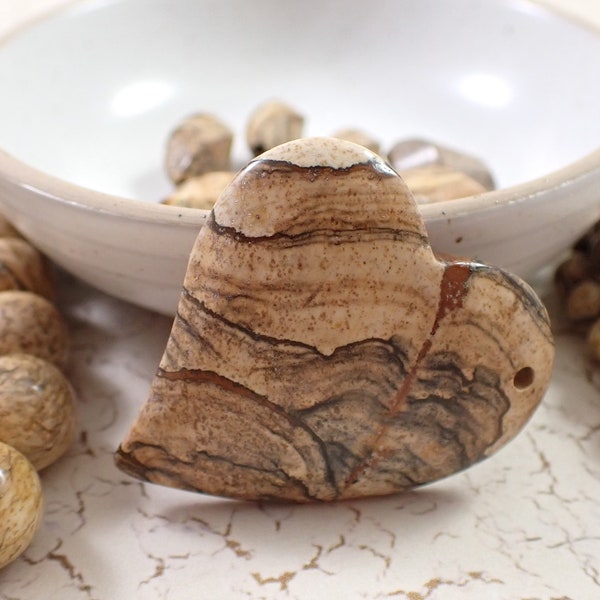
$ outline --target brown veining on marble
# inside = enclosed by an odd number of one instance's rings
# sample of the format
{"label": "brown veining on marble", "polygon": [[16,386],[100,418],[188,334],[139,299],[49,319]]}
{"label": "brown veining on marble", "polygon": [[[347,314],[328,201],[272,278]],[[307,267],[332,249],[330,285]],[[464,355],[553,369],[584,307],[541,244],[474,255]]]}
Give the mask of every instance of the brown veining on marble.
{"label": "brown veining on marble", "polygon": [[452,580],[445,579],[438,577],[433,578],[424,583],[423,587],[423,591],[408,591],[401,589],[394,590],[386,594],[386,597],[410,600],[426,600],[442,588],[453,589],[465,588],[475,583],[482,584],[491,588],[494,585],[501,585],[505,582],[497,578],[490,576],[485,573],[475,571],[471,571],[462,575],[462,577]]}
{"label": "brown veining on marble", "polygon": [[402,180],[375,155],[351,143],[328,139],[304,139],[273,149],[242,170],[218,201],[192,252],[175,322],[148,399],[117,453],[117,464],[127,472],[150,481],[208,493],[249,499],[328,500],[394,493],[448,476],[489,456],[516,435],[530,417],[548,385],[553,359],[553,343],[544,307],[525,283],[496,268],[433,254],[412,197]]}

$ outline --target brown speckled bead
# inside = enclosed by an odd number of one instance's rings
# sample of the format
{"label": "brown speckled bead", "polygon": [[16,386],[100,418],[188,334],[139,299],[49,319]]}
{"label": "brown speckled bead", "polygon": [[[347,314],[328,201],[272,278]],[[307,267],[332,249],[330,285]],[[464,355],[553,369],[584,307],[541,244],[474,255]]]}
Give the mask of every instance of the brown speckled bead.
{"label": "brown speckled bead", "polygon": [[42,359],[26,354],[0,355],[0,441],[11,445],[24,454],[36,469],[40,470],[56,461],[69,447],[73,439],[75,428],[75,409],[72,389],[68,381],[54,365]]}
{"label": "brown speckled bead", "polygon": [[60,314],[54,305],[46,299],[31,292],[16,290],[0,292],[0,354],[23,353],[34,355],[49,361],[63,368],[67,359],[69,343],[69,335],[65,324]]}
{"label": "brown speckled bead", "polygon": [[380,154],[380,142],[372,135],[362,130],[354,128],[345,128],[338,130],[332,134],[332,137],[352,142],[360,145],[375,153]]}
{"label": "brown speckled bead", "polygon": [[225,188],[232,180],[235,174],[234,172],[226,171],[215,171],[189,178],[182,182],[170,196],[162,202],[168,205],[211,210],[219,196]]}
{"label": "brown speckled bead", "polygon": [[422,203],[456,199],[478,194],[487,191],[478,181],[461,172],[446,166],[434,165],[432,166],[411,169],[402,173],[402,177],[414,196],[418,203]]}
{"label": "brown speckled bead", "polygon": [[22,237],[18,231],[14,227],[4,216],[0,214],[0,238],[20,238]]}
{"label": "brown speckled bead", "polygon": [[493,190],[495,186],[493,177],[486,164],[477,157],[458,150],[440,145],[428,140],[416,139],[405,139],[395,144],[389,151],[388,159],[393,168],[403,176],[406,171],[417,168],[425,168],[435,166],[444,166],[461,173],[478,182],[486,190]]}
{"label": "brown speckled bead", "polygon": [[305,118],[288,104],[277,100],[268,100],[260,105],[253,111],[248,120],[246,132],[247,143],[254,155],[259,154],[276,146],[301,137]]}
{"label": "brown speckled bead", "polygon": [[25,240],[17,238],[0,238],[0,291],[11,290],[27,290],[38,294],[51,300],[55,299],[54,284],[48,263],[43,255],[35,248]]}
{"label": "brown speckled bead", "polygon": [[149,397],[117,453],[117,465],[143,479],[187,489],[239,498],[324,501],[399,492],[451,475],[493,454],[516,435],[533,413],[549,382],[555,350],[546,311],[527,284],[502,270],[466,260],[435,256],[410,191],[400,177],[378,156],[355,144],[329,138],[292,141],[260,156],[241,171],[218,200],[192,251],[176,318]]}
{"label": "brown speckled bead", "polygon": [[204,113],[198,113],[184,119],[170,135],[168,139],[165,160],[165,168],[168,175],[174,183],[178,184],[191,177],[213,171],[219,171],[228,170],[230,163],[230,152],[233,138],[233,134],[230,128],[213,115]]}
{"label": "brown speckled bead", "polygon": [[39,525],[43,511],[42,492],[40,481],[36,471],[29,461],[20,453],[9,445],[0,442],[0,569],[16,559],[29,545]]}

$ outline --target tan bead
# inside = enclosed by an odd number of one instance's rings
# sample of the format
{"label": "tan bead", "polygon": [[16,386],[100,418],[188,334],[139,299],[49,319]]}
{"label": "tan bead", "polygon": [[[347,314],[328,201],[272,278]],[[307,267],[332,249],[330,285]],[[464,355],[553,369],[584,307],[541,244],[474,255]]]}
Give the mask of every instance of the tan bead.
{"label": "tan bead", "polygon": [[0,238],[14,238],[12,237],[20,238],[22,237],[20,233],[15,229],[11,222],[2,215],[0,215]]}
{"label": "tan bead", "polygon": [[33,356],[24,354],[0,355],[0,422],[3,426],[0,430],[0,441],[12,446],[27,457],[37,470],[41,470],[56,461],[69,448],[74,436],[76,419],[73,392],[69,382],[55,366],[48,362]]}
{"label": "tan bead", "polygon": [[173,182],[180,183],[188,178],[208,172],[228,170],[230,162],[230,154],[233,137],[232,131],[221,121],[213,115],[201,113],[192,116],[183,121],[171,134],[168,140],[165,161],[165,170]]}
{"label": "tan bead", "polygon": [[164,201],[164,204],[175,206],[211,210],[214,204],[227,185],[231,182],[235,174],[234,172],[226,171],[216,171],[189,178],[178,186],[176,190]]}
{"label": "tan bead", "polygon": [[9,445],[0,442],[0,569],[13,561],[24,552],[29,545],[40,523],[43,511],[42,490],[38,475],[31,463],[20,453]]}
{"label": "tan bead", "polygon": [[64,367],[68,356],[69,336],[65,322],[55,306],[45,298],[31,292],[15,290],[0,292],[0,354],[23,353],[30,354],[49,361],[60,367]]}
{"label": "tan bead", "polygon": [[362,146],[377,154],[380,152],[380,142],[370,134],[361,130],[353,128],[347,128],[345,129],[341,129],[335,132],[332,137],[352,142]]}
{"label": "tan bead", "polygon": [[480,183],[485,190],[492,190],[495,186],[493,178],[490,171],[485,163],[472,155],[438,144],[426,140],[416,139],[410,139],[397,142],[388,153],[388,158],[394,169],[402,175],[405,171],[413,169],[436,165],[449,167],[455,171],[461,172]]}
{"label": "tan bead", "polygon": [[584,280],[592,277],[592,265],[590,259],[583,252],[575,251],[557,267],[555,274],[555,284],[557,289],[561,295],[566,296],[573,288]]}
{"label": "tan bead", "polygon": [[279,101],[268,101],[259,106],[251,115],[248,121],[246,133],[247,144],[256,156],[276,146],[301,137],[304,124],[304,117],[287,104]]}
{"label": "tan bead", "polygon": [[0,238],[0,291],[11,290],[25,290],[33,292],[51,300],[54,300],[54,283],[50,268],[44,256],[35,248],[23,239],[15,238]]}
{"label": "tan bead", "polygon": [[575,320],[584,320],[593,318],[600,315],[600,283],[594,280],[589,279],[581,282],[574,287],[567,296],[566,303],[566,311],[569,318]]}
{"label": "tan bead", "polygon": [[449,476],[493,454],[515,436],[533,413],[549,383],[555,351],[546,310],[527,284],[497,268],[433,254],[421,216],[405,183],[381,158],[361,146],[331,138],[308,138],[278,146],[243,168],[219,199],[193,248],[175,321],[148,398],[117,453],[118,467],[140,478],[185,489],[238,498],[322,501],[395,493]]}
{"label": "tan bead", "polygon": [[402,177],[416,198],[417,202],[422,203],[456,199],[478,194],[487,191],[481,184],[464,173],[445,166],[428,166],[430,167],[415,168],[403,172]]}
{"label": "tan bead", "polygon": [[596,320],[590,328],[587,334],[586,342],[588,351],[592,359],[596,362],[600,363],[600,320]]}

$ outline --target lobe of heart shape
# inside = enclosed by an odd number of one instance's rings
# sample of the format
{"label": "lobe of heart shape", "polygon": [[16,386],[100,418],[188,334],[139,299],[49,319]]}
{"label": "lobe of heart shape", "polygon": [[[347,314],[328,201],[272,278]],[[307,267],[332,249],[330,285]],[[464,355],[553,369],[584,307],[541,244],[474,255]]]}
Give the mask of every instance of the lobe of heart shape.
{"label": "lobe of heart shape", "polygon": [[241,171],[217,202],[192,251],[173,328],[148,398],[115,456],[119,468],[143,480],[233,498],[323,501],[396,493],[443,478],[464,469],[491,455],[514,437],[527,422],[547,389],[555,349],[545,308],[526,283],[500,269],[460,259],[435,257],[415,204],[405,183],[380,157],[355,144],[327,138],[309,138],[287,143],[263,154]]}

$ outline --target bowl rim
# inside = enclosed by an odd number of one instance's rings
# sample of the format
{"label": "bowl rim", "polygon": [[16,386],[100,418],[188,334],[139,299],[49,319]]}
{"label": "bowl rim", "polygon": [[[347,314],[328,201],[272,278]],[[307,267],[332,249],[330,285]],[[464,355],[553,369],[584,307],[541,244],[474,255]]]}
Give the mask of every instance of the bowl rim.
{"label": "bowl rim", "polygon": [[[202,225],[210,212],[209,210],[174,206],[100,191],[62,179],[30,165],[0,147],[0,176],[16,186],[29,189],[54,201],[76,206],[80,209],[103,213],[116,217],[161,225],[175,224],[195,226]],[[597,148],[564,166],[524,182],[462,198],[418,205],[420,212],[425,221],[446,220],[453,219],[465,214],[471,214],[494,210],[503,205],[525,202],[529,198],[570,184],[600,170],[600,145]],[[0,37],[0,48],[14,37],[34,26],[68,11],[96,0],[67,0],[57,6],[50,7],[16,24]],[[539,0],[519,0],[519,3],[528,4],[585,30],[600,38],[600,28],[581,17]]]}
{"label": "bowl rim", "polygon": [[[0,175],[15,186],[26,188],[59,203],[74,205],[81,209],[97,212],[136,221],[159,224],[173,224],[202,225],[211,210],[174,206],[106,193],[63,180],[30,166],[0,148]],[[522,203],[535,196],[548,193],[552,190],[565,187],[596,172],[600,173],[600,147],[581,158],[547,174],[515,185],[457,199],[419,204],[419,210],[425,221],[453,219],[465,214],[472,214],[496,209],[507,204]]]}

